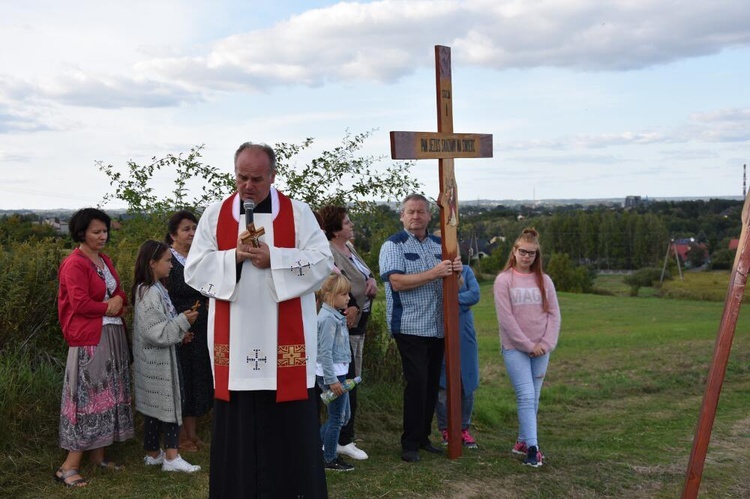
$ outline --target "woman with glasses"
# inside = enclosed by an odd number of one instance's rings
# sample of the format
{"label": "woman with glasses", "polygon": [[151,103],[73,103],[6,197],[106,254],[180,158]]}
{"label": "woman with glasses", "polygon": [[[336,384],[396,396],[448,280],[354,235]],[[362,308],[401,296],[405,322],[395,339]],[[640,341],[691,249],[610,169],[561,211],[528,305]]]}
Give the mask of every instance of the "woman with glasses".
{"label": "woman with glasses", "polygon": [[512,451],[526,456],[523,464],[535,467],[541,467],[543,456],[539,448],[537,433],[537,416],[540,393],[548,365],[550,352],[556,347],[560,328],[560,313],[554,285],[550,277],[543,272],[541,249],[538,240],[538,232],[533,228],[526,228],[515,242],[507,263],[496,279],[494,285],[494,299],[500,330],[502,353],[508,375],[516,393],[519,430],[517,441]]}

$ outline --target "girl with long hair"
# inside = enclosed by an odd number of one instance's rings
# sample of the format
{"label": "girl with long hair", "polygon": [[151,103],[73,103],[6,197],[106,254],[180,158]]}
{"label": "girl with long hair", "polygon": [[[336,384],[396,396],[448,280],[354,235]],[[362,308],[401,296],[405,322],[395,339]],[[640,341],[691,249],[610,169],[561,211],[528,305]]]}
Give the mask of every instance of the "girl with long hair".
{"label": "girl with long hair", "polygon": [[[189,331],[199,312],[190,309],[177,313],[163,284],[172,267],[172,254],[166,244],[152,240],[148,240],[141,245],[136,261],[132,289],[132,299],[135,309],[133,329],[135,390],[136,410],[144,414],[144,464],[149,465],[161,465],[162,471],[178,471],[191,473],[200,470],[200,466],[191,465],[178,454],[180,426],[182,422],[182,405],[179,372],[176,349],[178,343],[191,341],[193,334]],[[161,433],[163,433],[166,452],[161,449],[159,443]]]}
{"label": "girl with long hair", "polygon": [[539,449],[537,430],[537,416],[540,394],[549,361],[550,352],[556,347],[560,329],[560,313],[554,285],[550,277],[544,273],[539,235],[534,228],[526,228],[514,243],[506,266],[494,281],[494,299],[500,330],[502,353],[508,375],[516,393],[519,425],[518,439],[513,448],[513,453],[526,455],[523,464],[535,467],[542,466],[543,455]]}

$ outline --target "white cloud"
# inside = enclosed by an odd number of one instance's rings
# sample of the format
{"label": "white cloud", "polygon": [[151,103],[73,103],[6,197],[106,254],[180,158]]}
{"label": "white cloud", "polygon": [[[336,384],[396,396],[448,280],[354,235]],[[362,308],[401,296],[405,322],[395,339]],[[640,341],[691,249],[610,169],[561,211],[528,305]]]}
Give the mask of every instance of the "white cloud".
{"label": "white cloud", "polygon": [[309,11],[265,29],[231,36],[214,44],[210,52],[203,57],[150,60],[140,66],[177,79],[188,74],[210,88],[245,88],[253,91],[279,85],[320,85],[330,81],[371,80],[391,83],[421,67],[432,65],[431,48],[436,41],[453,46],[456,58],[468,64],[502,70],[544,66],[591,70],[632,70],[718,52],[726,48],[750,45],[750,32],[746,28],[750,15],[742,2],[727,0],[716,3],[686,5],[674,1],[582,2],[559,1],[543,2],[519,2],[472,0],[453,2],[384,0],[365,4],[351,2]]}
{"label": "white cloud", "polygon": [[[108,107],[153,106],[175,106],[203,98],[198,88],[207,91],[266,91],[280,85],[320,86],[330,82],[373,81],[391,84],[412,73],[416,68],[432,66],[432,46],[438,43],[453,46],[454,58],[464,64],[500,70],[546,66],[587,71],[616,71],[640,69],[750,44],[750,10],[740,0],[718,0],[711,3],[643,0],[606,2],[558,0],[534,2],[514,0],[415,1],[385,0],[370,3],[344,2],[295,15],[268,27],[218,38],[208,49],[185,43],[187,29],[200,30],[197,20],[169,17],[184,9],[183,3],[176,1],[156,9],[150,2],[141,2],[107,15],[123,16],[123,21],[98,23],[98,33],[64,38],[73,50],[82,50],[83,40],[104,39],[126,50],[131,65],[117,68],[106,62],[102,46],[88,48],[87,64],[77,63],[74,52],[61,59],[78,66],[87,75],[79,85],[70,85],[81,77],[65,71],[42,83],[27,77],[25,87],[43,97],[60,95],[69,104]],[[150,30],[169,20],[171,29],[177,28],[180,35],[170,43],[167,36],[148,33],[147,43],[132,44],[127,28],[146,34],[135,20],[147,16]],[[20,32],[41,32],[46,44],[53,44],[58,28],[46,21],[40,28],[18,23],[13,26]],[[95,13],[103,14],[102,9],[85,2]],[[168,57],[150,56],[145,54],[182,54]],[[62,47],[51,47],[56,54],[66,49]]]}

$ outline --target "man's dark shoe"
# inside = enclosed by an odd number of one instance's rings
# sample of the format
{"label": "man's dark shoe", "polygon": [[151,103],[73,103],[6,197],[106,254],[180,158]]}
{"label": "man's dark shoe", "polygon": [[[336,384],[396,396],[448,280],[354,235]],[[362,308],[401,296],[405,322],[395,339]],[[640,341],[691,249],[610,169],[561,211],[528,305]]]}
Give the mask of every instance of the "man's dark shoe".
{"label": "man's dark shoe", "polygon": [[354,470],[354,466],[347,463],[344,460],[337,456],[333,461],[323,463],[326,470],[337,471],[350,471]]}
{"label": "man's dark shoe", "polygon": [[421,445],[420,447],[421,449],[431,453],[439,454],[443,454],[443,449],[433,446],[431,442],[427,442],[427,443]]}
{"label": "man's dark shoe", "polygon": [[404,450],[402,452],[401,459],[406,462],[419,462],[421,458],[418,451],[414,451]]}

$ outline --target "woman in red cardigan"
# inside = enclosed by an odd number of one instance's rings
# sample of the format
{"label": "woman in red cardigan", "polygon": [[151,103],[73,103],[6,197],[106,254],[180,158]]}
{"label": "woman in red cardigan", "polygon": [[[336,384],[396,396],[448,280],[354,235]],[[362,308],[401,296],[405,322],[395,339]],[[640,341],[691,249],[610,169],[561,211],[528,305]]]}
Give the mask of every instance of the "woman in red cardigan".
{"label": "woman in red cardigan", "polygon": [[83,452],[90,451],[91,462],[109,470],[118,470],[122,467],[104,457],[104,448],[114,442],[134,437],[134,425],[131,404],[131,378],[129,368],[129,350],[122,317],[127,304],[127,299],[111,260],[101,252],[109,238],[110,216],[95,208],[85,208],[75,213],[70,221],[69,228],[72,239],[80,245],[63,262],[59,270],[58,316],[65,339],[69,346],[62,396],[60,424],[60,446],[68,452],[67,458],[54,475],[55,480],[68,487],[79,487],[87,485],[87,481],[79,474]]}

